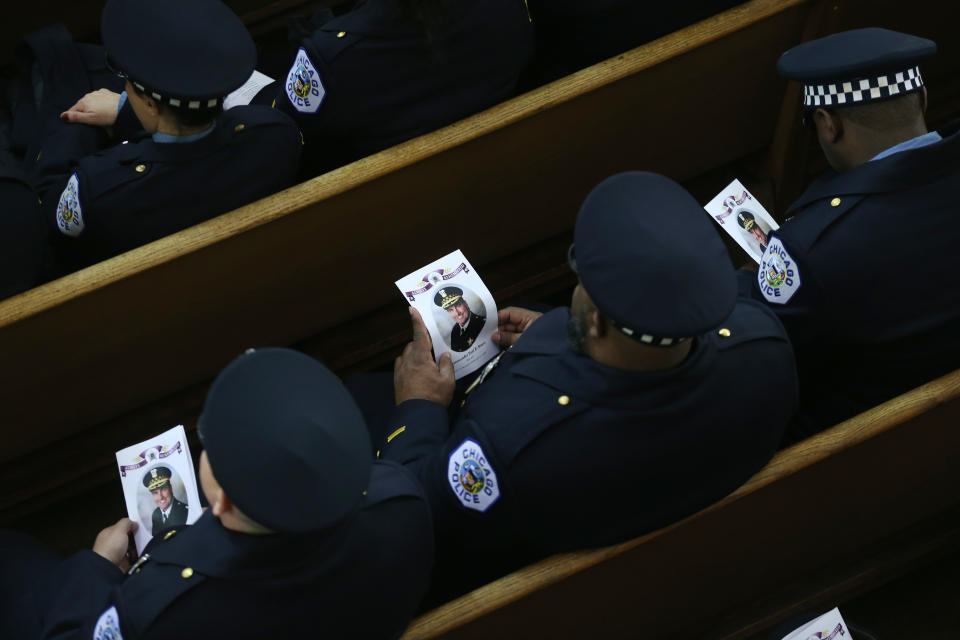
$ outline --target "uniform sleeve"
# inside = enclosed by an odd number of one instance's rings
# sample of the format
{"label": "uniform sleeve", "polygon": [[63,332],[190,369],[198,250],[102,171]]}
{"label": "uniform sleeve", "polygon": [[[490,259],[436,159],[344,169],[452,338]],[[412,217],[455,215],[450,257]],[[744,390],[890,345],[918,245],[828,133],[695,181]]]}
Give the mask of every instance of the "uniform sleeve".
{"label": "uniform sleeve", "polygon": [[88,125],[57,122],[44,141],[31,173],[31,184],[43,203],[58,196],[81,159],[97,152],[108,143],[106,132],[101,128]]}
{"label": "uniform sleeve", "polygon": [[804,347],[818,342],[829,330],[834,315],[820,278],[811,265],[806,253],[791,244],[789,240],[778,235],[774,235],[762,257],[757,274],[744,271],[738,273],[740,293],[749,292],[750,297],[767,303],[776,314],[786,329],[798,358],[802,357]]}
{"label": "uniform sleeve", "polygon": [[439,537],[459,531],[479,516],[487,520],[500,518],[503,509],[495,509],[501,498],[501,485],[498,473],[497,453],[478,424],[470,419],[458,418],[451,433],[448,427],[447,410],[440,405],[423,400],[404,402],[396,408],[394,415],[401,426],[391,434],[381,451],[381,457],[401,463],[413,472],[423,486],[434,515],[435,526]]}
{"label": "uniform sleeve", "polygon": [[[91,640],[98,628],[108,624],[116,590],[125,578],[122,570],[92,551],[82,551],[67,559],[56,571],[61,580],[49,600],[49,606],[44,615],[44,631],[41,637],[45,640]],[[131,640],[130,633],[123,633],[124,640]],[[116,612],[114,608],[113,615],[116,619]]]}
{"label": "uniform sleeve", "polygon": [[115,138],[122,140],[126,140],[143,131],[143,127],[136,115],[132,107],[129,99],[127,99],[119,111],[118,116],[113,128]]}

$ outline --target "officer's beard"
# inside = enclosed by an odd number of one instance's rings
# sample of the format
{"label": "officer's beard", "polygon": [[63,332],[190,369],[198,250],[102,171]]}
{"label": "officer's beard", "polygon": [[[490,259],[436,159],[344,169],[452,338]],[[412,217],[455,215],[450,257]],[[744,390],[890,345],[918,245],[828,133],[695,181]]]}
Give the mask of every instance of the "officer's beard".
{"label": "officer's beard", "polygon": [[576,354],[581,355],[585,355],[585,344],[587,333],[587,324],[586,320],[587,314],[587,310],[583,309],[578,313],[574,314],[572,310],[568,318],[567,327],[567,342],[572,351]]}

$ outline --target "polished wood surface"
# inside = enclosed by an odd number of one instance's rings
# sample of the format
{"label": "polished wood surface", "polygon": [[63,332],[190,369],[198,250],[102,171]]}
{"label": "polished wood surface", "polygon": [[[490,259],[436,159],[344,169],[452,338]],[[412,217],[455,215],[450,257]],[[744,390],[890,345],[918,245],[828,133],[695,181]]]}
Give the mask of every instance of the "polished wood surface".
{"label": "polished wood surface", "polygon": [[[777,454],[767,466],[726,499],[682,521],[629,542],[597,550],[555,556],[515,572],[420,617],[408,629],[404,639],[517,637],[544,638],[598,637],[627,638],[719,637],[726,626],[729,639],[756,631],[756,618],[769,625],[790,612],[789,605],[802,596],[810,607],[812,593],[822,592],[828,602],[888,569],[907,570],[917,558],[960,540],[960,496],[953,489],[960,485],[960,370],[870,410]],[[944,523],[937,518],[944,511],[951,515]],[[750,612],[746,622],[734,613]]]}

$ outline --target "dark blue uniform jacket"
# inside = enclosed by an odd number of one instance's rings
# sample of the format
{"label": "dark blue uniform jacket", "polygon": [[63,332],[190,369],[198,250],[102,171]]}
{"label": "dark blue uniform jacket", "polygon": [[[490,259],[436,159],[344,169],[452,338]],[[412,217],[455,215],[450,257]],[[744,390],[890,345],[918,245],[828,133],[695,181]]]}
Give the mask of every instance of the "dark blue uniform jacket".
{"label": "dark blue uniform jacket", "polygon": [[495,371],[469,394],[452,425],[443,406],[421,399],[399,404],[391,420],[397,427],[380,455],[407,464],[425,485],[435,520],[438,555],[437,588],[444,596],[463,591],[550,553],[621,542],[677,520],[722,498],[762,467],[773,454],[796,404],[796,382],[791,347],[777,318],[759,303],[743,299],[725,324],[729,338],[712,331],[696,337],[690,357],[673,370],[653,373],[619,372],[571,351],[566,342],[567,309],[557,309],[539,318],[501,359]]}
{"label": "dark blue uniform jacket", "polygon": [[301,48],[286,76],[280,78],[276,105],[296,117],[306,139],[305,162],[315,173],[330,169],[463,118],[511,96],[521,73],[533,56],[533,32],[524,0],[446,0],[441,4],[448,13],[443,24],[426,27],[406,13],[400,0],[367,0],[350,12],[327,21],[302,40]]}
{"label": "dark blue uniform jacket", "polygon": [[[297,174],[301,140],[297,127],[287,116],[265,107],[249,106],[230,109],[217,119],[213,133],[188,143],[157,143],[145,132],[136,133],[128,142],[100,150],[105,141],[102,131],[91,126],[63,123],[45,141],[33,171],[34,187],[41,196],[43,213],[51,229],[55,250],[62,272],[75,270],[168,235],[276,192],[292,184]],[[72,197],[80,206],[65,206]]]}
{"label": "dark blue uniform jacket", "polygon": [[771,238],[771,247],[781,244],[799,283],[778,282],[777,268],[740,274],[742,289],[749,289],[757,299],[764,300],[761,281],[794,346],[800,378],[800,411],[790,435],[795,440],[833,425],[923,383],[960,367],[960,289],[953,280],[960,271],[960,134],[955,134],[929,146],[900,152],[841,173],[828,173],[814,182],[788,212],[791,217]]}
{"label": "dark blue uniform jacket", "polygon": [[[376,462],[363,508],[348,520],[328,531],[308,534],[245,535],[226,529],[208,511],[192,526],[169,531],[144,549],[151,556],[128,578],[116,566],[89,550],[75,554],[55,569],[57,590],[47,595],[43,638],[90,640],[110,622],[116,623],[124,640],[155,638],[390,638],[399,636],[412,616],[427,586],[433,551],[430,514],[420,486],[408,472],[389,462]],[[303,508],[310,508],[309,496],[304,496]]]}

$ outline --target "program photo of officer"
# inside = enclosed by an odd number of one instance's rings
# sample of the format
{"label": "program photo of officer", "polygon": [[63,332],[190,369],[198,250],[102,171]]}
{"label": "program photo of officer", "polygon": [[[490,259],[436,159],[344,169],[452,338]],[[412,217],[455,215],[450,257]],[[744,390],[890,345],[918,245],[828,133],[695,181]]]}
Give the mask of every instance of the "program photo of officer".
{"label": "program photo of officer", "polygon": [[737,220],[739,225],[742,229],[749,246],[761,255],[766,249],[768,242],[768,237],[769,229],[765,229],[753,213],[747,210],[740,210],[737,214]]}
{"label": "program photo of officer", "polygon": [[440,289],[434,298],[434,304],[448,313],[450,318],[453,322],[453,326],[450,332],[450,346],[452,351],[461,352],[468,350],[473,345],[484,326],[486,319],[482,314],[486,311],[480,301],[477,309],[481,314],[476,313],[465,298],[465,294],[475,298],[472,293],[459,287],[448,286]]}
{"label": "program photo of officer", "polygon": [[173,471],[167,466],[157,466],[147,471],[142,478],[142,484],[149,493],[155,507],[151,516],[151,532],[155,536],[162,530],[187,524],[188,508],[186,503],[175,497],[172,482]]}

